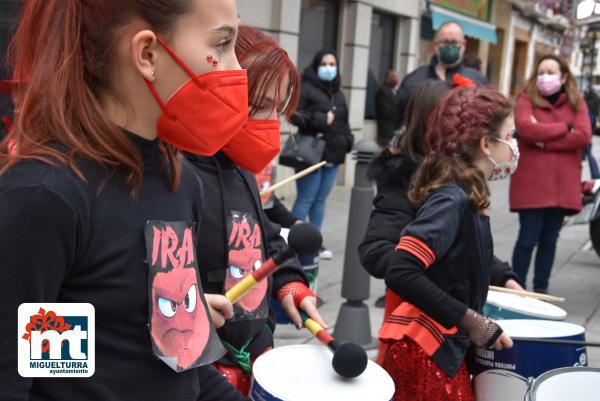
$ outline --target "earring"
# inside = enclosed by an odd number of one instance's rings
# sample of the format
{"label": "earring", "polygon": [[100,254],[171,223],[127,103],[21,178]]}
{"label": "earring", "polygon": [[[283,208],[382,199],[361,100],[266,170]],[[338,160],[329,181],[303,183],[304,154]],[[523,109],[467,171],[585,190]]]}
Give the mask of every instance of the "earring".
{"label": "earring", "polygon": [[154,70],[152,70],[151,74],[153,79],[157,78],[156,77],[156,71]]}

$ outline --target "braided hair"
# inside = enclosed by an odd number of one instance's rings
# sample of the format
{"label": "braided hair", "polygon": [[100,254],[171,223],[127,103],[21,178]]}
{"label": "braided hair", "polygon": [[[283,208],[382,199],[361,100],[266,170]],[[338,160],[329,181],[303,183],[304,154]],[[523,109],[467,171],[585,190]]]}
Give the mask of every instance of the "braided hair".
{"label": "braided hair", "polygon": [[429,117],[425,139],[430,151],[416,173],[409,191],[409,199],[418,206],[433,192],[446,183],[454,182],[462,187],[468,195],[473,206],[480,211],[488,208],[490,203],[490,193],[484,173],[474,163],[481,156],[480,147],[481,137],[497,137],[500,126],[512,112],[512,103],[499,92],[488,88],[468,87],[459,87],[452,90],[440,103]]}

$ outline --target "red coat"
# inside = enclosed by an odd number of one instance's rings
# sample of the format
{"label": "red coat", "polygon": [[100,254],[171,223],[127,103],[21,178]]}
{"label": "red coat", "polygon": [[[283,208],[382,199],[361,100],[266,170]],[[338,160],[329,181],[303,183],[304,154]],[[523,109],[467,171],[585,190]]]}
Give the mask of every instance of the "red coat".
{"label": "red coat", "polygon": [[[570,214],[578,212],[582,206],[581,181],[582,151],[591,141],[591,129],[587,106],[581,98],[578,112],[573,111],[564,92],[554,105],[548,103],[542,108],[534,107],[528,95],[524,92],[518,99],[515,114],[515,125],[520,136],[519,145],[521,155],[519,165],[510,182],[510,210],[515,211],[525,209],[548,208],[558,207],[568,209]],[[574,128],[568,133],[568,122]],[[537,119],[537,123],[532,122],[531,115]]]}

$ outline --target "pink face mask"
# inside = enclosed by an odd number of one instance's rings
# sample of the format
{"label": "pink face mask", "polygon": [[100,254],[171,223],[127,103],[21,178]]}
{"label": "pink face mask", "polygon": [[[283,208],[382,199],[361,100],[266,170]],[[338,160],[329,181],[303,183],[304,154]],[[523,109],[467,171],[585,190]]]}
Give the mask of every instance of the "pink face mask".
{"label": "pink face mask", "polygon": [[558,92],[562,86],[560,74],[542,74],[537,76],[536,86],[540,92],[543,96],[549,96]]}

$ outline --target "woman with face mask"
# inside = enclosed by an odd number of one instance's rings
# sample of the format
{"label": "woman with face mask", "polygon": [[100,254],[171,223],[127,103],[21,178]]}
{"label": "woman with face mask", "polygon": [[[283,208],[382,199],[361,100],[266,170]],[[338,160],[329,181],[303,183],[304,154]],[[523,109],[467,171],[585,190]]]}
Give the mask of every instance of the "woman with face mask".
{"label": "woman with face mask", "polygon": [[387,346],[382,365],[396,382],[394,401],[417,400],[432,400],[473,401],[474,397],[465,360],[466,353],[470,346],[503,348],[512,346],[512,341],[497,324],[480,315],[486,300],[493,258],[491,233],[486,210],[490,205],[490,193],[487,181],[497,179],[514,171],[518,160],[518,149],[512,136],[514,131],[511,102],[493,89],[455,88],[440,101],[428,120],[425,142],[428,152],[414,174],[407,199],[418,208],[414,218],[402,230],[394,254],[389,257],[385,278],[387,288],[399,297],[400,301],[383,324],[379,337]]}
{"label": "woman with face mask", "polygon": [[[0,399],[13,400],[225,400],[244,400],[210,365],[226,353],[211,322],[209,306],[214,304],[230,314],[232,306],[221,296],[205,297],[198,279],[197,230],[203,203],[202,185],[191,166],[180,158],[178,147],[212,155],[247,121],[247,74],[238,65],[233,48],[237,31],[237,11],[234,0],[32,0],[23,3],[22,15],[11,46],[10,57],[14,77],[21,77],[23,88],[11,133],[14,152],[6,140],[0,146],[0,253],[2,257],[0,284]],[[90,303],[95,309],[95,372],[89,378],[24,378],[17,374],[18,348],[34,346],[33,332],[68,330],[70,315],[58,316],[42,303]],[[17,309],[22,302],[39,304],[27,325],[17,328]],[[219,56],[218,63],[206,62],[210,54]],[[55,346],[49,343],[50,359]]]}
{"label": "woman with face mask", "polygon": [[[297,112],[290,121],[299,128],[298,134],[305,135],[318,136],[325,140],[325,149],[323,158],[327,163],[324,167],[296,181],[297,196],[291,212],[302,221],[308,220],[321,230],[325,214],[325,203],[335,183],[338,171],[339,165],[344,163],[346,154],[352,150],[354,139],[348,120],[348,110],[345,97],[340,88],[341,80],[336,53],[332,50],[322,50],[315,55],[312,64],[303,72],[301,97]],[[321,259],[331,259],[332,255],[331,251],[323,248],[321,252]]]}
{"label": "woman with face mask", "polygon": [[[280,226],[269,221],[262,207],[254,174],[259,172],[277,156],[280,144],[279,117],[292,115],[298,100],[300,79],[292,62],[275,41],[256,29],[241,26],[235,49],[240,65],[248,71],[249,121],[215,156],[204,156],[189,152],[185,154],[204,184],[204,209],[199,235],[203,240],[199,243],[200,277],[206,292],[224,293],[254,271],[259,270],[268,258],[287,245],[280,235]],[[219,335],[228,353],[216,363],[218,370],[243,394],[248,394],[251,381],[251,368],[255,359],[273,346],[273,333],[275,329],[275,312],[271,305],[272,299],[277,299],[297,327],[301,327],[300,309],[324,325],[316,309],[316,297],[308,287],[308,281],[298,260],[294,258],[279,268],[271,277],[260,282],[234,305],[233,314],[219,330]]]}
{"label": "woman with face mask", "polygon": [[519,168],[512,178],[510,188],[510,210],[519,213],[520,230],[513,254],[513,267],[519,278],[521,285],[525,287],[533,249],[537,247],[533,285],[534,292],[548,292],[550,274],[554,261],[557,241],[564,217],[578,212],[582,208],[581,185],[581,153],[591,140],[591,129],[587,107],[577,89],[577,85],[566,62],[558,56],[548,55],[540,59],[517,102],[515,120],[522,155]]}

